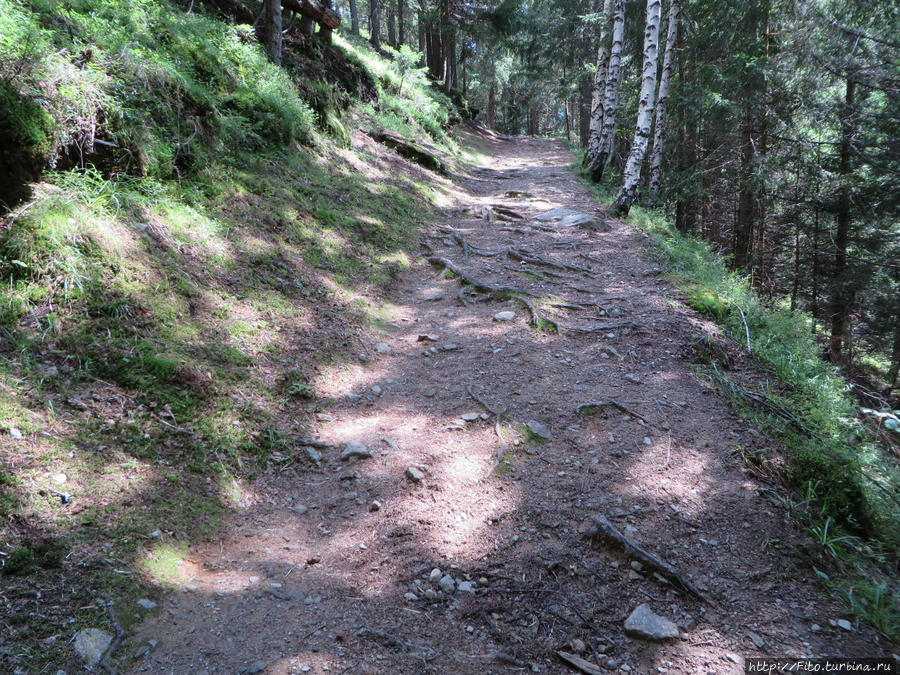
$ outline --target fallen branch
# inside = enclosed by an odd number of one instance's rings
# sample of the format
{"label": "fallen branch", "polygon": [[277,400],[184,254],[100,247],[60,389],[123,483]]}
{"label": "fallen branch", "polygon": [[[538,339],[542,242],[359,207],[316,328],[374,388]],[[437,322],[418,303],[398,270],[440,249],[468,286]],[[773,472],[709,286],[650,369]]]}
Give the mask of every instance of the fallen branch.
{"label": "fallen branch", "polygon": [[593,535],[601,533],[607,538],[613,540],[624,548],[625,552],[645,566],[653,570],[679,588],[708,604],[713,604],[694,585],[680,574],[672,565],[639,547],[612,525],[608,519],[602,515],[597,514],[593,516],[593,522],[597,525],[597,530],[589,533]]}
{"label": "fallen branch", "polygon": [[568,271],[589,274],[591,271],[585,268],[556,262],[542,257],[528,250],[509,247],[506,254],[513,259],[523,261],[527,263],[544,266],[563,271]]}
{"label": "fallen branch", "polygon": [[569,665],[589,675],[605,675],[605,671],[599,667],[573,654],[561,651],[557,651],[558,656]]}
{"label": "fallen branch", "polygon": [[108,660],[124,638],[125,632],[115,614],[112,600],[108,599],[106,601],[107,609],[110,621],[115,631],[115,636],[104,652],[98,664],[103,671],[112,675],[116,673],[115,669],[109,665]]}
{"label": "fallen branch", "polygon": [[641,420],[641,421],[648,422],[643,416],[633,411],[626,406],[613,400],[605,401],[592,402],[579,405],[576,409],[576,413],[581,414],[586,410],[592,408],[602,409],[608,407],[612,407],[617,409],[624,413]]}
{"label": "fallen branch", "polygon": [[443,266],[464,281],[477,289],[493,294],[500,294],[507,293],[525,295],[532,297],[536,297],[534,294],[524,290],[512,287],[494,285],[489,282],[475,278],[445,257],[441,256],[427,256],[426,260],[436,266]]}

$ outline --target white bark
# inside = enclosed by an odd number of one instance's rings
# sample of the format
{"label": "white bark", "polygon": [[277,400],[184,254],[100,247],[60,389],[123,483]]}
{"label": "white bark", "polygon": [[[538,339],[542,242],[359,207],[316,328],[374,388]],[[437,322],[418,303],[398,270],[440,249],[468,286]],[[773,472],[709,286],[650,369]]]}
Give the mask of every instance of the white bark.
{"label": "white bark", "polygon": [[602,177],[602,173],[611,154],[611,149],[614,130],[620,71],[621,54],[624,38],[625,0],[615,0],[613,21],[612,44],[608,64],[605,88],[603,96],[603,120],[600,130],[596,155],[590,163],[592,180],[599,181]]}
{"label": "white bark", "polygon": [[669,12],[667,36],[656,106],[656,115],[649,181],[649,190],[651,194],[656,194],[661,187],[663,168],[664,147],[667,121],[667,102],[669,90],[669,86],[673,65],[675,46],[680,20],[681,0],[671,0]]}
{"label": "white bark", "polygon": [[634,200],[639,182],[642,164],[645,157],[651,131],[658,66],[658,49],[659,27],[661,15],[661,0],[648,0],[643,56],[642,82],[635,133],[630,153],[627,160],[623,176],[623,183],[611,207],[612,211],[626,216]]}
{"label": "white bark", "polygon": [[612,6],[612,0],[604,0],[602,10],[602,16],[599,33],[596,69],[593,86],[588,146],[584,162],[585,166],[591,166],[599,151],[600,134],[603,122],[604,113],[603,100],[610,56],[610,51],[607,45],[609,33],[609,22]]}

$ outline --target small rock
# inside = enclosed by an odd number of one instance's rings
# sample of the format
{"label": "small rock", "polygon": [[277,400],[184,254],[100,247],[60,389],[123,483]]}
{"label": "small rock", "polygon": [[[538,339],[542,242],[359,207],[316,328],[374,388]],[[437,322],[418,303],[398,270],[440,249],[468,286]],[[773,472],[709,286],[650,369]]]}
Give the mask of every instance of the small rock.
{"label": "small rock", "polygon": [[837,626],[847,631],[852,631],[852,624],[845,619],[841,619],[837,621]]}
{"label": "small rock", "polygon": [[377,500],[373,500],[369,507],[369,511],[372,512],[376,512],[380,510],[381,509],[381,505],[379,501]]}
{"label": "small rock", "polygon": [[430,389],[425,392],[424,396],[430,398],[435,396],[436,394],[436,390],[434,389]]}
{"label": "small rock", "polygon": [[549,430],[544,425],[537,421],[534,420],[527,422],[527,426],[530,432],[535,436],[544,440],[550,440],[552,436]]}
{"label": "small rock", "polygon": [[433,601],[437,599],[438,598],[438,594],[436,593],[434,589],[428,588],[430,589],[426,589],[424,594],[427,600]]}
{"label": "small rock", "polygon": [[323,456],[321,452],[310,446],[306,446],[305,451],[308,457],[313,463],[316,467],[320,467]]}
{"label": "small rock", "polygon": [[576,653],[583,653],[586,648],[585,643],[579,639],[575,639],[570,642],[573,651]]}
{"label": "small rock", "polygon": [[432,302],[440,301],[445,296],[440,292],[432,292],[425,296],[425,300]]}
{"label": "small rock", "polygon": [[407,601],[414,602],[418,600],[418,596],[414,593],[410,592],[406,592],[408,593],[405,593],[404,597]]}
{"label": "small rock", "polygon": [[627,635],[640,639],[659,641],[679,637],[679,632],[677,626],[669,620],[655,614],[646,603],[638,606],[626,620],[624,626]]}
{"label": "small rock", "polygon": [[56,484],[59,485],[65,484],[67,481],[67,476],[62,473],[58,473],[51,476],[51,481]]}
{"label": "small rock", "polygon": [[257,576],[250,576],[248,579],[249,583],[254,584],[259,582],[261,577]]}
{"label": "small rock", "polygon": [[818,632],[822,630],[820,625],[816,623],[815,623],[811,625],[810,630],[813,632]]}
{"label": "small rock", "polygon": [[429,575],[429,581],[433,584],[437,585],[440,579],[443,575],[442,571],[438,568],[433,568]]}
{"label": "small rock", "polygon": [[638,561],[632,561],[629,566],[635,571],[640,572],[644,569],[643,568],[642,564]]}
{"label": "small rock", "polygon": [[143,609],[148,611],[156,608],[157,604],[151,600],[146,598],[142,598],[137,601],[137,605]]}
{"label": "small rock", "polygon": [[468,593],[474,593],[475,591],[473,583],[469,581],[461,581],[457,587],[457,591],[463,593],[463,592]]}
{"label": "small rock", "polygon": [[343,500],[354,500],[358,498],[358,492],[356,491],[351,491],[342,495]]}
{"label": "small rock", "polygon": [[388,344],[383,342],[375,343],[375,349],[378,353],[383,354],[388,354],[391,352],[391,348]]}
{"label": "small rock", "polygon": [[626,664],[622,664],[624,665],[620,666],[620,670],[623,672],[629,672],[633,669],[628,665]]}
{"label": "small rock", "polygon": [[158,645],[158,641],[154,639],[150,639],[136,651],[132,658],[133,660],[137,660],[147,655]]}
{"label": "small rock", "polygon": [[500,322],[505,322],[512,321],[516,315],[514,311],[503,311],[496,313],[493,317],[494,320]]}
{"label": "small rock", "polygon": [[359,440],[351,440],[346,443],[345,448],[342,452],[340,458],[345,461],[352,459],[361,459],[370,458],[373,456],[371,451]]}
{"label": "small rock", "polygon": [[636,375],[631,373],[629,373],[624,376],[624,380],[625,379],[636,384],[641,383],[641,379]]}
{"label": "small rock", "polygon": [[263,661],[255,661],[247,668],[245,672],[249,675],[251,675],[265,671],[266,666]]}
{"label": "small rock", "polygon": [[473,422],[478,420],[481,414],[477,412],[470,412],[462,415],[461,419],[467,422]]}
{"label": "small rock", "polygon": [[453,343],[449,343],[444,345],[443,345],[442,349],[445,351],[453,351],[458,349],[458,345],[457,345]]}
{"label": "small rock", "polygon": [[22,440],[23,436],[22,432],[17,428],[13,427],[9,427],[8,431],[11,437],[15,440]]}
{"label": "small rock", "polygon": [[633,569],[628,571],[628,577],[629,581],[635,581],[643,579],[642,575]]}
{"label": "small rock", "polygon": [[749,631],[747,633],[748,637],[758,649],[762,649],[765,643],[761,636],[753,632]]}
{"label": "small rock", "polygon": [[410,467],[406,469],[405,475],[408,480],[413,483],[420,483],[424,481],[425,477],[424,473],[416,467]]}
{"label": "small rock", "polygon": [[644,437],[643,440],[643,444],[646,446],[651,446],[652,444],[652,440],[648,437]]}
{"label": "small rock", "polygon": [[453,593],[456,588],[456,583],[452,576],[448,575],[445,575],[439,580],[438,585],[443,592],[448,595]]}
{"label": "small rock", "polygon": [[151,538],[157,538],[161,536],[162,532],[158,529],[157,529],[149,533],[148,537]]}
{"label": "small rock", "polygon": [[610,670],[614,670],[618,668],[618,660],[611,658],[604,662],[604,667]]}
{"label": "small rock", "polygon": [[88,668],[96,667],[114,637],[107,632],[94,628],[90,628],[78,632],[75,637],[74,642],[74,649],[84,661]]}
{"label": "small rock", "polygon": [[59,376],[59,370],[55,365],[49,364],[45,364],[38,368],[40,373],[43,377],[50,378]]}
{"label": "small rock", "polygon": [[307,506],[303,505],[297,505],[293,507],[292,507],[291,511],[292,510],[299,515],[302,515],[308,512],[309,508]]}
{"label": "small rock", "polygon": [[380,396],[381,395],[383,391],[382,387],[378,385],[375,385],[371,387],[371,389],[372,393],[376,396]]}

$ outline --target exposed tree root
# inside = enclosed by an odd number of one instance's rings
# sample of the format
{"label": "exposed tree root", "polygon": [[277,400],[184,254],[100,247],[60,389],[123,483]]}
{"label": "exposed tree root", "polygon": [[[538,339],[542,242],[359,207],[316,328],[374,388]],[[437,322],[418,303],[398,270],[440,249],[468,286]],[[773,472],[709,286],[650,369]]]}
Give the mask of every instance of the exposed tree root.
{"label": "exposed tree root", "polygon": [[576,332],[583,332],[587,333],[626,328],[640,328],[641,326],[631,321],[624,321],[598,325],[599,326],[585,327],[580,327],[570,326],[566,329]]}
{"label": "exposed tree root", "polygon": [[526,262],[531,264],[544,266],[563,271],[575,272],[585,274],[589,274],[591,271],[585,268],[556,262],[540,256],[525,249],[509,247],[507,251],[507,255],[514,259]]}
{"label": "exposed tree root", "polygon": [[115,631],[115,636],[103,654],[98,664],[103,671],[109,674],[113,675],[117,672],[108,662],[113,653],[122,641],[125,635],[125,632],[117,618],[114,609],[112,600],[108,599],[106,601],[110,622]]}
{"label": "exposed tree root", "polygon": [[648,421],[643,416],[635,412],[624,405],[614,400],[604,401],[591,402],[579,405],[574,412],[580,414],[591,408],[602,409],[609,407],[615,408],[626,414],[646,422]]}
{"label": "exposed tree root", "polygon": [[501,444],[497,452],[494,464],[492,468],[492,473],[500,465],[508,448],[508,444],[503,437],[500,430],[500,421],[502,417],[506,412],[506,408],[498,411],[493,408],[483,399],[473,391],[472,385],[467,386],[467,393],[489,413],[493,415],[495,419],[495,423],[494,430]]}
{"label": "exposed tree root", "polygon": [[592,537],[600,534],[622,546],[626,553],[667,580],[680,589],[698,598],[708,604],[712,604],[708,598],[688,580],[679,573],[677,569],[665,561],[639,547],[623,534],[603,515],[595,514],[592,519],[597,528],[588,532]]}

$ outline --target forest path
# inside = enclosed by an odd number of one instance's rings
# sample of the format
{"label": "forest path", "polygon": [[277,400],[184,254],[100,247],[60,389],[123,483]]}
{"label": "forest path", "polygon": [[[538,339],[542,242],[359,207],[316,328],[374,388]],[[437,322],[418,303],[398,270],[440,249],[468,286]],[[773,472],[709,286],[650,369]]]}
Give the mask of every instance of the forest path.
{"label": "forest path", "polygon": [[[841,629],[834,622],[851,616],[824,596],[811,571],[791,550],[805,539],[761,494],[740,460],[740,449],[766,448],[766,441],[732,412],[692,367],[694,340],[717,329],[686,308],[648,260],[646,235],[606,216],[569,167],[573,157],[560,141],[485,137],[476,140],[492,162],[457,180],[459,204],[425,239],[434,252],[476,279],[533,293],[532,303],[565,330],[560,334],[532,330],[526,306],[513,298],[460,305],[459,281],[420,261],[398,282],[383,316],[383,332],[364,363],[326,368],[316,392],[342,401],[319,416],[318,437],[337,446],[322,451],[321,469],[300,461],[259,478],[245,508],[235,510],[217,540],[194,546],[178,569],[183,592],[170,596],[138,636],[160,642],[149,654],[134,662],[134,673],[432,673],[573,672],[556,657],[556,650],[573,651],[605,668],[638,673],[742,673],[744,656],[882,655],[891,651],[869,628]],[[604,514],[643,547],[672,563],[715,601],[709,607],[633,567],[621,549],[585,538],[581,525],[595,513]],[[623,634],[624,619],[642,602],[680,626],[681,638],[659,643],[634,640]],[[585,212],[608,224],[609,232],[537,223],[534,217],[555,206]],[[492,470],[500,442],[468,387],[495,409],[506,409],[501,433],[510,446],[500,470]],[[614,408],[577,415],[579,404],[612,399],[641,415],[644,421]],[[526,217],[507,221],[475,216],[499,203]],[[512,259],[509,247],[569,266],[563,269]],[[374,456],[342,462],[344,444],[357,439]],[[463,585],[450,594],[429,578],[434,567]],[[550,432],[548,442],[525,438],[527,422],[539,422]],[[579,304],[573,310],[550,304],[549,297]],[[410,466],[420,473],[418,484],[406,476]],[[512,320],[494,320],[503,311],[515,312]],[[439,228],[456,227],[460,240]]]}

